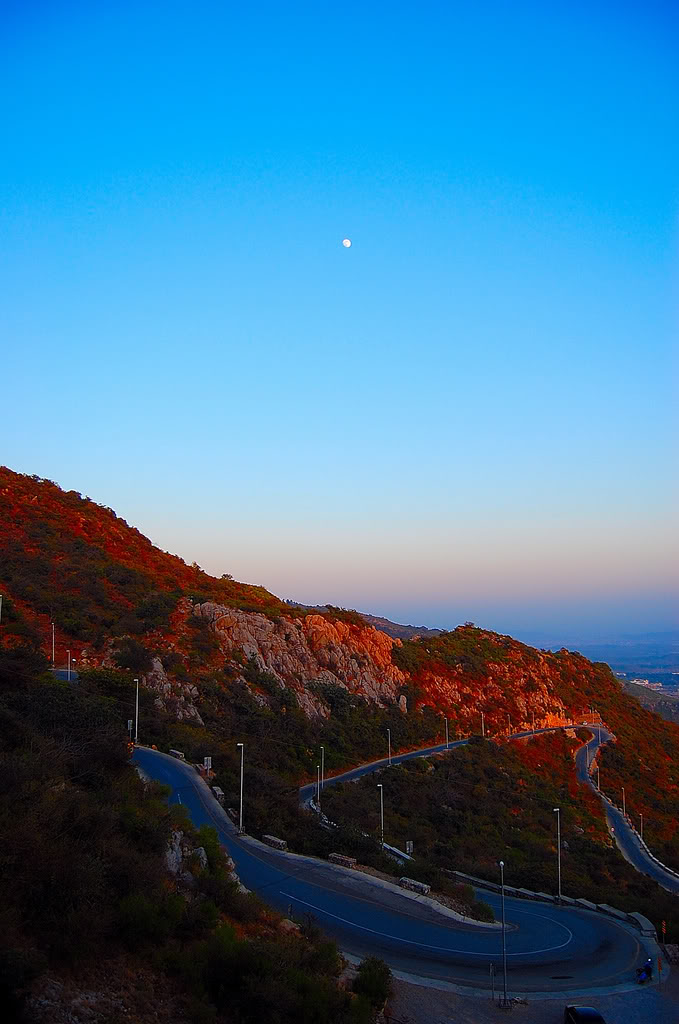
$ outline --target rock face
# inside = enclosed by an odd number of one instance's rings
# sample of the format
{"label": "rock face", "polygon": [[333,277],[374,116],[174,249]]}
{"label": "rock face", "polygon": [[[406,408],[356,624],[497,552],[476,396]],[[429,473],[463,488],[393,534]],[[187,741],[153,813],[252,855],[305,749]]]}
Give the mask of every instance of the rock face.
{"label": "rock face", "polygon": [[186,838],[181,830],[174,830],[171,835],[165,855],[168,872],[190,886],[195,883],[195,877],[191,867],[199,872],[207,869],[208,861],[206,852],[203,847],[193,848]]}
{"label": "rock face", "polygon": [[313,614],[302,619],[282,618],[275,621],[261,614],[245,612],[208,602],[193,606],[192,613],[208,621],[218,638],[220,649],[226,658],[236,649],[248,659],[252,658],[260,669],[276,677],[280,683],[295,690],[300,704],[307,713],[326,714],[325,705],[306,688],[309,682],[337,685],[379,703],[396,700],[407,677],[391,662],[392,647],[400,642],[371,627],[363,627],[339,621],[330,622],[322,616]]}
{"label": "rock face", "polygon": [[168,678],[161,661],[158,657],[153,657],[152,662],[152,669],[144,675],[145,685],[159,694],[155,702],[157,707],[163,710],[172,710],[179,720],[187,720],[199,725],[204,725],[203,721],[192,701],[200,695],[197,687],[192,684],[171,683]]}
{"label": "rock face", "polygon": [[[300,706],[308,715],[328,716],[329,711],[318,691],[322,685],[337,686],[383,706],[396,702],[403,714],[417,711],[403,691],[413,678],[392,661],[392,650],[403,647],[402,641],[367,625],[331,620],[317,613],[298,618],[283,616],[274,618],[210,602],[192,603],[184,599],[177,610],[177,621],[190,622],[193,617],[203,620],[218,643],[217,662],[241,673],[245,661],[253,661],[257,669],[295,692]],[[488,655],[481,673],[468,671],[463,664],[451,666],[433,658],[416,673],[417,705],[426,704],[451,717],[456,729],[465,734],[480,732],[480,710],[485,710],[486,734],[500,735],[510,724],[513,730],[565,725],[572,717],[558,695],[558,675],[553,654],[531,650],[512,640],[488,634]],[[198,694],[196,687],[185,683],[173,684],[168,678],[159,659],[155,659],[147,680],[167,707],[173,703],[178,716],[201,721],[192,701]],[[269,697],[255,687],[254,697],[264,705]]]}

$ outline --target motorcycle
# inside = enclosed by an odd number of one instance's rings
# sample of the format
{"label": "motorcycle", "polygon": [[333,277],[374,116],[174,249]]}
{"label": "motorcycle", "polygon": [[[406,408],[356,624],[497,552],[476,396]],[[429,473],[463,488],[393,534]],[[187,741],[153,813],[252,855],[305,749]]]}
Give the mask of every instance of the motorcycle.
{"label": "motorcycle", "polygon": [[653,968],[653,962],[651,958],[649,958],[643,967],[636,970],[637,982],[641,984],[652,980]]}

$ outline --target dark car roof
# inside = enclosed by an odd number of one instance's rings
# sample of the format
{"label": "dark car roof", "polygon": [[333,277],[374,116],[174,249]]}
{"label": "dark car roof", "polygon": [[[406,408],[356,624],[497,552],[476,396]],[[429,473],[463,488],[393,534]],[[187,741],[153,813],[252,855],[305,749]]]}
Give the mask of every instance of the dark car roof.
{"label": "dark car roof", "polygon": [[577,1011],[577,1019],[584,1022],[591,1022],[591,1024],[605,1024],[604,1018],[602,1016],[596,1009],[587,1006],[573,1005],[569,1005],[566,1009]]}

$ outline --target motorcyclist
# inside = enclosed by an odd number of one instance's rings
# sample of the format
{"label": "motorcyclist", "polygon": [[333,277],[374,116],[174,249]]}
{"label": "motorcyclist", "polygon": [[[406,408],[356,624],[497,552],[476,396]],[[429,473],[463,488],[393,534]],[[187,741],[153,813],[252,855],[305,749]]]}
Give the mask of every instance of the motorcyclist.
{"label": "motorcyclist", "polygon": [[653,970],[653,963],[652,958],[649,957],[642,968],[637,968],[637,979],[640,984],[652,978]]}

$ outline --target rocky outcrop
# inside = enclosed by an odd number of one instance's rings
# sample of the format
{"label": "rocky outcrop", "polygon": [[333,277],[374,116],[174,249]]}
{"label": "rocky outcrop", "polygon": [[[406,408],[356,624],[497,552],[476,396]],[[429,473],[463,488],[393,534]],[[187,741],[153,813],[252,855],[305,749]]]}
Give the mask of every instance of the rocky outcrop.
{"label": "rocky outcrop", "polygon": [[[393,648],[402,646],[402,641],[367,625],[329,619],[316,613],[297,618],[285,616],[274,618],[209,602],[190,604],[186,601],[178,613],[206,621],[218,640],[220,657],[240,673],[245,661],[252,660],[260,671],[294,691],[301,707],[307,714],[327,716],[329,711],[322,698],[322,685],[332,684],[383,706],[396,702],[403,713],[415,711],[403,691],[412,678],[391,661]],[[505,731],[511,721],[511,731],[561,725],[571,720],[570,712],[557,695],[554,655],[529,649],[512,640],[493,636],[482,674],[470,673],[462,664],[451,667],[433,659],[417,673],[418,704],[427,704],[450,717],[459,733],[480,732],[480,709],[485,711],[487,732],[497,735]],[[153,684],[167,700],[167,679],[157,658],[154,662]],[[254,696],[264,704],[269,698],[254,685]],[[188,708],[179,701],[178,708],[186,714]],[[195,687],[184,696],[194,697]]]}
{"label": "rocky outcrop", "polygon": [[203,847],[193,847],[181,830],[174,830],[171,835],[166,852],[166,863],[169,873],[187,884],[195,884],[195,873],[206,870],[208,866],[207,854]]}
{"label": "rocky outcrop", "polygon": [[218,638],[221,651],[227,659],[234,651],[254,660],[259,668],[278,679],[281,684],[295,690],[301,705],[307,713],[327,714],[326,706],[308,688],[309,682],[337,685],[381,704],[396,700],[406,679],[406,675],[391,662],[392,647],[400,642],[371,627],[329,620],[320,615],[312,614],[300,619],[281,617],[274,620],[261,614],[245,612],[208,602],[193,606],[192,614],[207,620]]}
{"label": "rocky outcrop", "polygon": [[168,710],[174,713],[179,720],[187,720],[199,725],[204,725],[203,721],[193,702],[200,694],[195,684],[173,682],[169,680],[162,663],[158,657],[153,657],[151,670],[144,674],[144,680],[146,687],[159,693],[154,703],[161,710]]}

